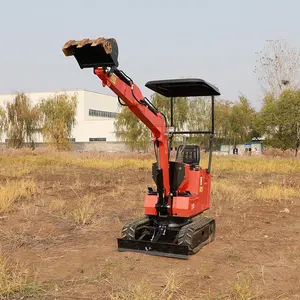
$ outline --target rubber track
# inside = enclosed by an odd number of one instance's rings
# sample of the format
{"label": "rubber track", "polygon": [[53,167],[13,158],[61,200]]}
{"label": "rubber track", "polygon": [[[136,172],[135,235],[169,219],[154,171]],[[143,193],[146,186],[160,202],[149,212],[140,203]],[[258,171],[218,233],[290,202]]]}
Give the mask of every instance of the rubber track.
{"label": "rubber track", "polygon": [[208,237],[208,239],[201,243],[196,247],[192,249],[192,241],[194,233],[199,232],[197,231],[209,224],[212,224],[214,221],[214,219],[209,217],[201,216],[197,216],[190,224],[183,226],[179,232],[178,237],[178,244],[181,245],[188,245],[190,254],[194,254],[198,252],[203,246],[213,241],[215,234],[215,225],[214,225],[212,234]]}
{"label": "rubber track", "polygon": [[149,223],[149,218],[147,217],[143,217],[145,218],[138,219],[127,223],[123,226],[122,233],[122,238],[125,238],[130,240],[134,240],[135,238],[135,234],[137,227],[138,227],[147,223],[148,221]]}

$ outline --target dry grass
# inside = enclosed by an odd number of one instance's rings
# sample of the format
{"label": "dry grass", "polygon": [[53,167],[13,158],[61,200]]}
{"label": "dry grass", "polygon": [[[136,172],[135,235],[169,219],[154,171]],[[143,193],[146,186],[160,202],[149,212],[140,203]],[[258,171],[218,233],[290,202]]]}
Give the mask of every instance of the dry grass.
{"label": "dry grass", "polygon": [[150,284],[144,281],[140,283],[134,284],[129,284],[125,286],[118,287],[116,288],[118,291],[112,294],[110,297],[111,300],[153,300],[157,299],[164,300],[183,299],[181,300],[188,299],[183,294],[181,289],[182,283],[178,271],[173,271],[168,273],[165,277],[165,282],[164,288],[160,291],[155,291],[151,289]]}
{"label": "dry grass", "polygon": [[10,210],[13,203],[23,198],[28,198],[33,196],[37,190],[37,186],[35,182],[32,180],[22,180],[18,181],[12,180],[14,181],[7,181],[5,185],[0,186],[0,214],[1,214]]}
{"label": "dry grass", "polygon": [[256,174],[269,174],[274,173],[287,174],[300,171],[300,159],[284,158],[258,157],[214,157],[212,167],[213,171],[222,172],[232,170],[237,173],[247,174],[251,173]]}
{"label": "dry grass", "polygon": [[[75,166],[91,168],[135,168],[150,169],[155,157],[150,154],[139,154],[138,157],[134,154],[130,153],[123,153],[121,159],[118,153],[105,154],[95,153],[87,153],[57,152],[46,149],[37,149],[33,151],[28,149],[23,150],[7,151],[0,153],[0,162],[2,167],[0,174],[12,176],[21,176],[36,171],[53,169],[72,165]],[[246,157],[224,157],[214,156],[212,168],[217,172],[221,172],[235,169],[235,172],[263,174],[278,173],[285,174],[300,171],[300,160],[292,158],[276,158],[260,156]],[[201,164],[204,168],[207,163],[208,154],[202,154],[201,160]]]}
{"label": "dry grass", "polygon": [[117,292],[113,293],[110,297],[111,300],[150,300],[155,299],[155,294],[150,287],[150,285],[146,283],[138,284],[136,284],[132,283],[134,284],[129,284],[126,286],[122,288]]}
{"label": "dry grass", "polygon": [[20,229],[15,231],[11,230],[0,230],[0,239],[3,241],[15,246],[15,247],[19,247],[28,243],[28,237],[25,231],[25,228],[20,228]]}
{"label": "dry grass", "polygon": [[134,284],[129,284],[125,286],[118,286],[115,291],[110,297],[111,300],[153,300],[157,299],[164,300],[185,300],[192,299],[215,300],[251,300],[258,299],[257,293],[251,282],[248,278],[228,283],[224,288],[222,292],[218,294],[214,294],[210,292],[197,291],[197,287],[193,290],[189,290],[185,288],[182,276],[178,277],[178,272],[171,272],[166,276],[164,288],[160,291],[155,291],[151,289],[150,284],[144,281]]}
{"label": "dry grass", "polygon": [[291,187],[282,187],[281,185],[277,184],[273,184],[268,186],[260,188],[256,190],[256,198],[260,200],[271,202],[281,202],[285,200],[287,200],[298,195],[299,193],[299,189],[298,191],[295,189]]}
{"label": "dry grass", "polygon": [[49,204],[49,213],[60,211],[61,211],[65,208],[66,204],[66,200],[65,200],[61,198],[54,198],[56,199],[52,199]]}
{"label": "dry grass", "polygon": [[120,154],[105,154],[93,153],[88,155],[84,153],[42,151],[25,149],[23,150],[8,151],[0,152],[0,162],[1,166],[0,175],[14,178],[18,178],[35,173],[45,172],[49,173],[54,171],[57,169],[71,166],[75,167],[104,169],[107,168],[145,168],[150,169],[153,162],[153,157],[139,157],[138,159],[132,155],[124,154],[124,158],[120,158]]}
{"label": "dry grass", "polygon": [[226,180],[216,180],[212,182],[212,197],[214,202],[217,203],[224,202],[228,203],[233,206],[234,206],[240,203],[245,203],[245,202],[250,200],[251,198],[251,193],[249,193],[249,191],[242,188],[238,185],[233,183],[232,181]]}
{"label": "dry grass", "polygon": [[70,215],[72,220],[74,220],[77,225],[87,225],[91,224],[93,218],[96,211],[94,201],[90,196],[84,196],[84,197],[78,200],[76,206],[76,207]]}
{"label": "dry grass", "polygon": [[[212,172],[212,213],[223,212],[218,220],[219,228],[219,245],[211,246],[212,251],[206,250],[188,262],[178,262],[178,266],[188,266],[201,274],[184,277],[186,285],[176,272],[161,280],[161,274],[157,276],[157,267],[169,268],[172,264],[163,259],[159,262],[145,258],[135,260],[133,256],[121,256],[112,251],[108,254],[105,246],[102,253],[101,243],[95,244],[95,252],[88,248],[90,257],[84,261],[76,254],[82,246],[79,234],[91,233],[92,245],[94,240],[93,231],[115,232],[124,220],[143,214],[143,201],[147,186],[151,179],[151,166],[155,156],[127,154],[105,154],[67,153],[24,151],[0,154],[2,180],[8,177],[9,181],[0,187],[0,213],[6,212],[15,207],[18,200],[29,198],[40,190],[42,181],[47,188],[39,201],[21,201],[17,211],[6,218],[0,231],[0,237],[5,247],[31,263],[39,265],[47,273],[47,268],[36,258],[44,256],[43,250],[59,238],[53,234],[59,230],[66,240],[70,234],[70,251],[74,251],[74,256],[70,255],[70,270],[61,275],[59,271],[63,266],[59,260],[66,249],[63,243],[51,248],[51,276],[58,281],[65,276],[73,276],[82,267],[88,278],[104,266],[100,280],[82,282],[75,294],[92,296],[96,288],[101,292],[112,290],[110,300],[194,299],[245,300],[256,299],[255,288],[249,280],[238,280],[227,285],[227,280],[234,280],[233,271],[239,271],[242,276],[247,276],[243,268],[247,264],[253,273],[255,282],[262,281],[264,271],[262,266],[261,275],[256,273],[257,265],[272,263],[272,257],[267,239],[260,241],[261,232],[271,230],[267,234],[272,237],[273,224],[277,224],[278,210],[275,217],[269,203],[265,205],[268,201],[272,204],[286,200],[293,200],[294,206],[297,202],[297,184],[300,173],[300,160],[288,158],[250,157],[214,157]],[[14,279],[23,278],[23,291],[30,290],[29,273],[25,273],[26,268],[18,266],[5,263],[6,269],[0,267],[1,291],[0,296],[22,294],[22,288],[12,288]],[[288,266],[299,264],[300,258],[299,246],[294,248],[284,249],[282,255],[285,259],[284,264]],[[234,244],[239,244],[242,250],[230,249],[227,256],[228,241],[235,236]],[[276,293],[262,282],[258,287],[265,293]],[[31,223],[30,226],[18,229],[11,222]],[[269,213],[263,219],[268,225],[259,221],[261,209]],[[69,233],[70,223],[80,226],[80,230]],[[24,255],[28,250],[33,250],[40,256]],[[6,295],[3,291],[3,278],[10,278],[6,283]],[[71,291],[61,284],[61,291],[67,294]],[[218,263],[222,264],[221,270],[212,271]],[[202,279],[205,273],[212,274],[211,279]],[[207,161],[207,155],[201,157],[203,167]],[[140,276],[147,276],[147,281],[139,281]],[[211,293],[204,293],[209,286],[213,289]],[[37,232],[36,228],[43,228],[44,234]],[[246,252],[248,248],[246,239],[249,239],[249,257]],[[93,267],[97,258],[99,266]],[[287,280],[294,280],[285,273]],[[288,238],[296,238],[290,232]],[[100,205],[107,204],[104,211]],[[296,211],[296,205],[290,211]],[[286,217],[295,217],[292,213]],[[27,178],[17,179],[26,175]],[[250,244],[253,239],[255,246]],[[42,275],[40,280],[45,280]],[[16,248],[22,245],[22,249]]]}
{"label": "dry grass", "polygon": [[246,279],[244,279],[230,284],[229,292],[225,296],[224,300],[226,299],[235,300],[251,300],[256,299],[257,295],[254,291],[253,293],[253,288],[251,283],[250,280]]}
{"label": "dry grass", "polygon": [[[30,270],[18,263],[11,263],[10,261],[0,254],[0,297],[11,297],[8,299],[23,299],[25,295],[29,295],[36,294],[40,290],[40,286],[34,281],[30,281]],[[21,297],[15,298],[17,294]]]}
{"label": "dry grass", "polygon": [[112,169],[121,168],[137,168],[146,169],[150,168],[153,161],[152,159],[142,160],[131,158],[133,159],[127,158],[129,159],[107,159],[107,157],[104,161],[102,157],[102,159],[98,159],[90,158],[89,159],[79,158],[80,159],[73,160],[71,163],[78,166],[92,168],[114,168]]}
{"label": "dry grass", "polygon": [[209,292],[205,294],[202,294],[202,297],[198,299],[211,300],[250,300],[259,299],[257,293],[258,292],[254,292],[254,288],[251,282],[252,281],[247,278],[245,279],[239,279],[236,281],[229,283],[220,294],[212,294]]}
{"label": "dry grass", "polygon": [[179,275],[183,272],[177,271],[170,271],[165,277],[166,284],[159,298],[162,299],[170,300],[175,298],[178,299],[178,297],[182,296],[183,297],[182,287],[183,283],[182,279],[184,279]]}
{"label": "dry grass", "polygon": [[55,242],[56,238],[50,234],[46,234],[46,235],[41,234],[41,228],[38,232],[34,233],[30,232],[28,227],[24,226],[20,226],[20,227],[12,229],[13,230],[4,230],[0,229],[0,240],[15,248],[17,248],[31,245],[32,244],[47,244],[47,245]]}

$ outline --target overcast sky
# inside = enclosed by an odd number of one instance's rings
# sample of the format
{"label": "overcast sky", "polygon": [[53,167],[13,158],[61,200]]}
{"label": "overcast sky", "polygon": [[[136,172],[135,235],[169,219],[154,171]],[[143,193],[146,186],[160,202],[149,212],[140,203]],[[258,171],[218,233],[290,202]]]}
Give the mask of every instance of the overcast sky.
{"label": "overcast sky", "polygon": [[74,59],[63,55],[61,49],[66,40],[83,38],[114,37],[118,41],[120,69],[124,70],[140,87],[146,96],[152,95],[143,85],[149,80],[183,77],[195,77],[204,79],[216,85],[225,99],[237,100],[240,93],[245,94],[256,108],[260,105],[259,87],[253,72],[257,56],[254,54],[265,46],[266,40],[285,38],[288,43],[300,48],[300,20],[299,16],[300,0],[254,0],[250,1],[240,0],[137,0],[133,1],[111,0],[44,0],[8,1],[0,0],[1,6],[0,94],[18,91],[30,92],[57,91],[64,89],[86,89],[110,94],[108,88],[102,88],[101,83],[90,69],[81,70]]}

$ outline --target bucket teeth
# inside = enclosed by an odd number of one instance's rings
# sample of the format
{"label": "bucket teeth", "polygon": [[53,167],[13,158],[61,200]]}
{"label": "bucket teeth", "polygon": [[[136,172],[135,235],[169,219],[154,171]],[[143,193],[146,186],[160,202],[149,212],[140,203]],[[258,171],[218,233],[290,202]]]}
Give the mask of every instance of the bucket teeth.
{"label": "bucket teeth", "polygon": [[76,41],[75,40],[71,40],[67,42],[66,42],[62,49],[64,53],[66,56],[70,56],[74,54],[74,51],[72,50],[72,46],[75,46]]}
{"label": "bucket teeth", "polygon": [[91,43],[90,39],[83,39],[79,41],[78,40],[77,47],[77,48],[81,48],[85,46],[86,45],[90,45]]}
{"label": "bucket teeth", "polygon": [[62,49],[62,50],[66,56],[69,56],[74,55],[76,47],[77,48],[81,48],[85,46],[89,46],[94,47],[101,45],[102,45],[104,50],[106,54],[110,54],[112,51],[112,45],[110,41],[112,39],[106,39],[102,37],[93,40],[86,38],[81,40],[75,41],[77,40],[71,40],[65,43],[65,44]]}

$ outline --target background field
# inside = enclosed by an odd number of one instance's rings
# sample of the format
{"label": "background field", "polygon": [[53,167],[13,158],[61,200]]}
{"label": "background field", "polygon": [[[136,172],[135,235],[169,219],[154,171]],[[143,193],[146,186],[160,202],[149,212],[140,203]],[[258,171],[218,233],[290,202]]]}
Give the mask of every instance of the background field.
{"label": "background field", "polygon": [[215,217],[217,221],[217,239],[187,261],[127,253],[118,253],[116,249],[116,239],[120,234],[124,221],[143,216],[143,199],[148,186],[153,186],[151,175],[152,156],[144,154],[98,154],[53,153],[43,150],[33,151],[7,151],[0,155],[0,299],[131,299],[136,300],[163,299],[300,299],[300,160],[288,158],[252,157],[215,157],[213,163],[212,209],[205,213]]}

